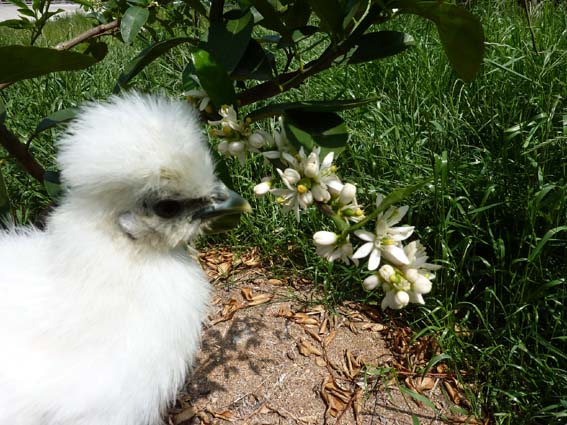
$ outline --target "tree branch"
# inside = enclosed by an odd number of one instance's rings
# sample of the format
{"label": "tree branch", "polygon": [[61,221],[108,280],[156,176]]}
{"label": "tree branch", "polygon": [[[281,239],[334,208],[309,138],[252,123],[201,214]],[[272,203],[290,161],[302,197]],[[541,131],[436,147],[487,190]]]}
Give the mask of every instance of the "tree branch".
{"label": "tree branch", "polygon": [[119,26],[119,20],[116,20],[109,23],[96,26],[85,32],[77,36],[70,40],[60,43],[55,46],[55,49],[60,50],[67,50],[87,40],[106,33],[115,31]]}
{"label": "tree branch", "polygon": [[298,70],[280,75],[276,80],[269,81],[252,87],[238,94],[237,99],[239,105],[247,105],[257,101],[267,99],[289,90],[300,86],[307,78],[331,67],[336,59],[344,55],[354,46],[357,41],[372,24],[377,23],[382,19],[378,16],[382,8],[374,7],[360,23],[347,40],[336,46],[332,45],[327,48],[320,57],[310,62],[304,66],[303,70]]}
{"label": "tree branch", "polygon": [[28,150],[25,144],[21,143],[15,135],[11,132],[2,124],[0,124],[0,145],[4,147],[9,154],[18,161],[23,168],[33,177],[41,183],[43,180],[45,170],[43,168],[33,157]]}

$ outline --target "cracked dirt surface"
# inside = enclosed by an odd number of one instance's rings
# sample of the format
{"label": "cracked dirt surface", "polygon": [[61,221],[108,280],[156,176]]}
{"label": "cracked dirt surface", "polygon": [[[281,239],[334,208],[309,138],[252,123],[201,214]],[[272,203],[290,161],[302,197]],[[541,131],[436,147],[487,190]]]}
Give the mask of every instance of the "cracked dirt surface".
{"label": "cracked dirt surface", "polygon": [[407,328],[393,329],[376,309],[351,303],[340,307],[332,314],[322,306],[312,302],[313,284],[299,277],[279,279],[270,276],[269,268],[263,268],[257,253],[253,250],[237,257],[228,251],[218,250],[201,256],[201,261],[214,286],[211,313],[204,329],[201,349],[196,357],[191,375],[175,406],[169,411],[168,423],[177,425],[234,423],[243,424],[351,424],[355,425],[396,424],[481,423],[465,415],[466,401],[461,396],[456,382],[441,364],[424,375],[400,362],[400,346],[407,359],[413,356],[413,368],[425,364],[435,352],[435,343],[420,341],[410,346]]}

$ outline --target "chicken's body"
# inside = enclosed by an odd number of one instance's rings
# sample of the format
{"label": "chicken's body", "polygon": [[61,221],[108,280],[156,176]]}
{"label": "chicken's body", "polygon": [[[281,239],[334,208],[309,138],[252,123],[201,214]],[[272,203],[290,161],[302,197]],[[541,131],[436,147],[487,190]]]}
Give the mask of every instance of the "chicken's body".
{"label": "chicken's body", "polygon": [[[208,298],[208,282],[200,268],[180,242],[195,237],[203,221],[205,199],[219,187],[210,159],[191,112],[182,105],[158,99],[132,95],[108,105],[89,107],[60,143],[59,162],[68,193],[64,201],[50,216],[46,230],[14,230],[0,235],[0,425],[152,425],[161,423],[160,416],[184,380],[186,369],[198,345],[201,324]],[[106,114],[107,120],[118,120],[124,127],[96,133],[96,122]],[[183,213],[165,214],[163,204],[173,200],[184,205]],[[138,140],[139,136],[157,139],[157,150],[151,151],[152,141]],[[94,139],[95,133],[102,137],[113,137],[113,142]],[[156,113],[170,114],[161,120],[152,121]],[[82,144],[97,144],[103,152]]]}

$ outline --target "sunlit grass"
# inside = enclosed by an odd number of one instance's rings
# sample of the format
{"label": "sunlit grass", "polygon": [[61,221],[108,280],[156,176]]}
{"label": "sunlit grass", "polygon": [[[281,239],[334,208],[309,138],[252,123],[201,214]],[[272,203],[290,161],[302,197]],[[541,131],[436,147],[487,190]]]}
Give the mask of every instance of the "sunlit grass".
{"label": "sunlit grass", "polygon": [[[546,1],[532,17],[537,53],[523,14],[510,3],[478,1],[474,10],[482,19],[488,40],[483,70],[473,83],[464,84],[454,76],[439,44],[434,27],[412,17],[402,17],[390,26],[413,34],[419,45],[399,56],[359,67],[342,67],[323,73],[283,98],[306,99],[378,96],[379,102],[344,114],[353,134],[350,145],[338,158],[339,172],[344,180],[358,183],[360,199],[369,204],[378,192],[386,193],[427,177],[432,184],[406,201],[412,206],[408,219],[421,238],[443,265],[426,306],[391,315],[411,323],[416,332],[436,335],[453,369],[467,372],[465,380],[477,386],[468,392],[474,414],[491,417],[502,423],[560,423],[567,415],[567,337],[565,330],[567,255],[567,100],[567,11]],[[278,258],[277,263],[309,275],[319,284],[329,305],[352,297],[376,304],[380,298],[359,289],[364,272],[336,264],[331,266],[315,256],[309,235],[328,226],[316,213],[307,213],[298,225],[293,216],[283,216],[269,198],[253,200],[254,214],[246,216],[240,229],[229,238],[234,244],[259,246],[266,256]],[[21,82],[0,93],[8,109],[8,124],[24,141],[41,118],[58,109],[109,96],[124,65],[144,47],[143,41],[130,46],[111,40],[108,59],[84,72],[59,74]],[[179,76],[187,55],[181,48],[162,60],[154,62],[133,83],[138,89],[180,94]],[[22,221],[29,221],[48,200],[42,189],[10,163],[3,166],[11,196]],[[235,186],[252,200],[252,186],[271,170],[258,159],[249,161],[244,168],[232,162]],[[89,26],[84,18],[73,18],[48,26],[38,45],[55,45]],[[52,133],[40,136],[32,145],[32,150],[47,168],[53,167]],[[19,42],[16,33],[1,29],[0,42]]]}

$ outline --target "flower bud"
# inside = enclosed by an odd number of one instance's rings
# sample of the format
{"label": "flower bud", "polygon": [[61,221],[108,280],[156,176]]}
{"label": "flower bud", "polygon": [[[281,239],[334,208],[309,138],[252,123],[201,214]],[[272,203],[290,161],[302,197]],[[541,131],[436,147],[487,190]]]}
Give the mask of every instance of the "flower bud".
{"label": "flower bud", "polygon": [[394,299],[396,306],[395,308],[400,309],[404,307],[409,303],[410,297],[408,293],[404,291],[397,291],[395,294]]}
{"label": "flower bud", "polygon": [[264,178],[261,183],[257,184],[254,188],[254,191],[255,195],[259,197],[264,195],[269,192],[272,186],[272,182],[270,178]]}
{"label": "flower bud", "polygon": [[356,186],[350,183],[345,183],[339,195],[339,201],[341,205],[347,205],[351,204],[354,200],[356,193]]}
{"label": "flower bud", "polygon": [[317,184],[311,188],[313,196],[314,199],[319,202],[323,202],[325,203],[329,201],[331,197],[328,191],[324,189],[321,185]]}
{"label": "flower bud", "polygon": [[375,289],[379,282],[378,276],[374,274],[373,274],[364,279],[362,285],[364,289],[369,291]]}
{"label": "flower bud", "polygon": [[292,185],[296,184],[301,178],[301,176],[298,171],[292,168],[288,168],[284,170],[283,175],[284,178],[287,179],[288,183]]}
{"label": "flower bud", "polygon": [[313,152],[308,156],[304,169],[304,173],[306,177],[311,178],[315,178],[319,173],[319,163],[318,154],[314,152]]}
{"label": "flower bud", "polygon": [[245,150],[245,145],[244,143],[239,141],[234,141],[236,142],[230,142],[228,145],[228,152],[232,155],[237,155]]}
{"label": "flower bud", "polygon": [[336,233],[328,231],[318,231],[313,235],[313,239],[316,245],[323,246],[328,246],[333,245],[337,242],[338,236]]}
{"label": "flower bud", "polygon": [[417,269],[410,269],[405,272],[406,277],[412,284],[412,290],[417,293],[422,294],[426,294],[430,292],[432,288],[432,282],[428,279],[422,275],[418,273]]}
{"label": "flower bud", "polygon": [[390,282],[391,278],[391,277],[396,275],[395,270],[391,265],[386,264],[381,267],[378,271],[378,272],[380,276],[384,282]]}
{"label": "flower bud", "polygon": [[220,142],[218,146],[217,147],[218,152],[223,155],[226,155],[228,152],[228,142],[224,140],[225,141]]}
{"label": "flower bud", "polygon": [[252,148],[256,148],[257,149],[261,148],[266,144],[266,140],[263,134],[259,132],[258,132],[251,134],[248,139],[249,144]]}

